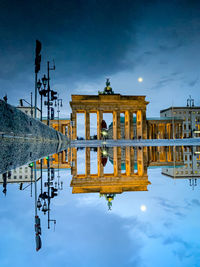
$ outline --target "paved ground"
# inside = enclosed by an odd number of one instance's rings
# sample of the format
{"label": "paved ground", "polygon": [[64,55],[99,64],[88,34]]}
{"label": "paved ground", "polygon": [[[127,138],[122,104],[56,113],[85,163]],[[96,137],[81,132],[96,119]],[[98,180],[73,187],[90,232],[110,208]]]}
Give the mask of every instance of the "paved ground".
{"label": "paved ground", "polygon": [[96,147],[105,145],[109,147],[118,146],[132,146],[136,147],[147,146],[183,146],[181,145],[188,146],[200,146],[200,138],[186,138],[184,139],[158,139],[138,140],[105,140],[107,141],[99,140],[79,140],[71,141],[71,147]]}

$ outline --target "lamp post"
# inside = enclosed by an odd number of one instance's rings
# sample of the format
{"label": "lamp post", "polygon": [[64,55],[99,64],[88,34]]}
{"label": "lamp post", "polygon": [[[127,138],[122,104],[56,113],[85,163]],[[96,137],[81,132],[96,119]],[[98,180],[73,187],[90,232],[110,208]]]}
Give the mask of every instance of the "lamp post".
{"label": "lamp post", "polygon": [[42,83],[41,84],[40,78],[37,82],[37,88],[39,92],[41,99],[41,105],[40,109],[41,117],[41,122],[42,120],[42,100],[41,89],[40,91],[41,87]]}
{"label": "lamp post", "polygon": [[39,71],[40,71],[41,55],[41,50],[42,46],[40,41],[36,40],[35,58],[35,103],[34,116],[36,120],[37,103],[37,76]]}
{"label": "lamp post", "polygon": [[62,104],[62,100],[63,99],[59,98],[59,94],[58,96],[58,98],[59,99],[55,100],[55,107],[57,107],[58,119],[58,132],[59,130],[59,119],[60,107],[64,106]]}
{"label": "lamp post", "polygon": [[[44,75],[42,79],[42,84],[39,78],[39,81],[38,79],[37,86],[41,99],[41,116],[40,120],[42,121],[42,112],[43,100],[43,96],[45,97],[47,94],[46,85],[47,87],[47,77]],[[43,84],[43,88],[42,90],[42,86]]]}
{"label": "lamp post", "polygon": [[[47,65],[47,99],[48,97],[47,102],[47,124],[49,127],[50,113],[50,90],[51,92],[50,87],[50,70],[55,70],[55,63],[52,68],[51,66],[50,68],[50,63],[48,60]],[[51,99],[52,100],[55,100],[53,99],[52,98],[51,96]]]}

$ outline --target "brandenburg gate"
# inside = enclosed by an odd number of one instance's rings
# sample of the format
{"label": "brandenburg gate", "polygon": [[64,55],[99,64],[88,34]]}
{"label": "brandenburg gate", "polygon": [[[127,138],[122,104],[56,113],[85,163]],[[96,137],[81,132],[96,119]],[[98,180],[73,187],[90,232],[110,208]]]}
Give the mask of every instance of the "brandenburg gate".
{"label": "brandenburg gate", "polygon": [[[137,136],[134,138],[140,138],[147,139],[146,107],[149,102],[145,101],[145,96],[126,96],[119,94],[102,94],[96,95],[72,95],[72,101],[71,99],[70,104],[72,111],[71,117],[72,123],[72,140],[77,139],[77,113],[85,113],[85,139],[88,140],[90,139],[90,113],[97,113],[97,140],[101,139],[101,126],[103,118],[103,113],[113,113],[113,139],[120,139],[121,132],[120,125],[120,113],[124,113],[125,121],[125,139],[133,139],[133,114],[136,114],[136,122]],[[111,88],[107,86],[106,88]]]}

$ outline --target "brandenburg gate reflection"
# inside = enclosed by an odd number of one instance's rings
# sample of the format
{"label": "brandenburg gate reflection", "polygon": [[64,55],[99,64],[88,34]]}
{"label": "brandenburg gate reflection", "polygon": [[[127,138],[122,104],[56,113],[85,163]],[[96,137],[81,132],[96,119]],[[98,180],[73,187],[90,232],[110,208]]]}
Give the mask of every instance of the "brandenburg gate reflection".
{"label": "brandenburg gate reflection", "polygon": [[[85,174],[77,174],[77,149],[72,147],[72,166],[71,170],[72,178],[71,183],[72,193],[98,193],[105,196],[109,204],[112,201],[116,194],[120,194],[124,192],[133,191],[148,191],[148,187],[151,183],[148,179],[147,168],[153,166],[181,166],[184,164],[183,159],[183,147],[145,147],[141,148],[125,147],[115,147],[111,148],[101,147],[97,147],[97,173],[93,174],[90,172],[91,166],[90,153],[90,149],[88,146],[85,150]],[[108,157],[111,162],[113,162],[113,173],[104,173],[104,167]],[[125,169],[122,173],[121,164],[125,164]]]}
{"label": "brandenburg gate reflection", "polygon": [[[105,197],[108,202],[108,207],[111,209],[112,201],[116,195],[124,192],[139,191],[148,191],[148,187],[151,183],[148,178],[148,168],[157,166],[161,167],[178,168],[184,165],[183,147],[136,147],[138,148],[130,147],[99,147],[95,148],[86,147],[84,151],[85,157],[85,167],[81,169],[81,174],[78,173],[78,162],[79,150],[76,148],[70,148],[58,154],[53,155],[50,164],[50,168],[69,169],[71,168],[71,173],[72,177],[70,185],[72,188],[72,194],[87,193],[99,193],[100,195]],[[91,160],[91,149],[96,153],[96,173],[92,173],[91,164],[94,164],[94,159]],[[113,165],[111,174],[104,171],[104,170],[108,161]],[[43,158],[43,169],[47,169],[47,160]],[[36,167],[40,167],[39,162]]]}
{"label": "brandenburg gate reflection", "polygon": [[113,147],[113,173],[104,173],[104,168],[103,164],[104,154],[105,148],[97,147],[97,174],[90,174],[90,148],[85,148],[85,174],[77,174],[76,149],[73,148],[72,157],[75,161],[72,168],[72,182],[71,180],[72,193],[92,193],[97,192],[101,194],[118,194],[122,193],[126,191],[147,191],[147,186],[151,183],[148,181],[147,170],[146,149],[137,150],[137,171],[135,168],[135,163],[134,156],[135,152],[133,148],[128,147],[125,149],[126,157],[126,172],[124,173],[121,172],[121,147]]}

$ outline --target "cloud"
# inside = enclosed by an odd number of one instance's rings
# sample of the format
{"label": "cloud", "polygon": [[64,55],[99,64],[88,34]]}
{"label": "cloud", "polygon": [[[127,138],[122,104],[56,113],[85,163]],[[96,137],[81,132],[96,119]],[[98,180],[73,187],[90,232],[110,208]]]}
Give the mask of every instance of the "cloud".
{"label": "cloud", "polygon": [[192,80],[187,84],[191,87],[194,87],[198,82],[199,78],[197,78]]}
{"label": "cloud", "polygon": [[177,236],[171,236],[166,238],[165,238],[163,242],[163,244],[168,245],[170,245],[176,243],[181,244],[184,248],[188,249],[191,248],[191,245],[183,240],[181,240],[183,239]]}
{"label": "cloud", "polygon": [[193,205],[200,206],[200,201],[198,199],[194,199],[191,201]]}
{"label": "cloud", "polygon": [[156,199],[157,203],[161,206],[168,212],[173,214],[178,217],[182,218],[186,216],[185,215],[182,211],[185,207],[184,206],[180,206],[176,204],[175,203],[170,201],[170,200],[159,197],[154,198]]}

